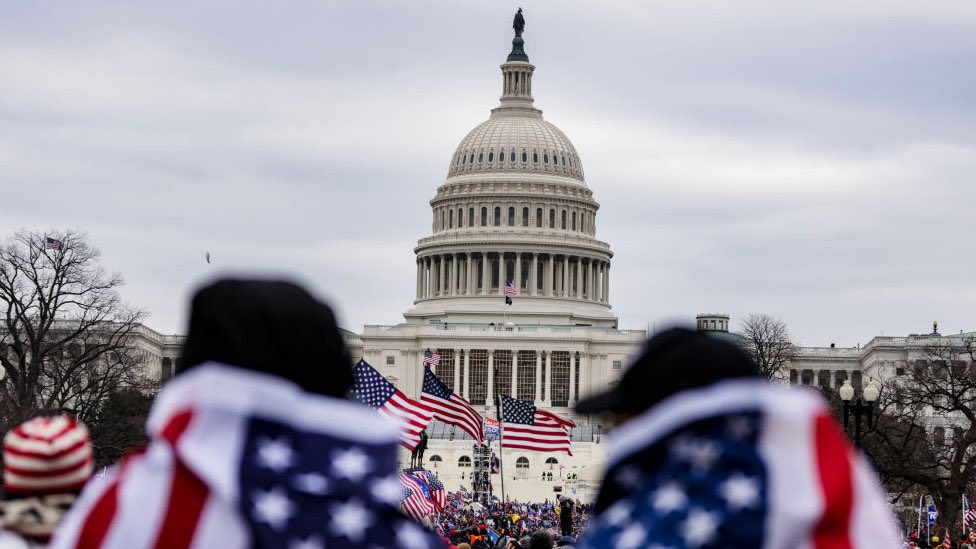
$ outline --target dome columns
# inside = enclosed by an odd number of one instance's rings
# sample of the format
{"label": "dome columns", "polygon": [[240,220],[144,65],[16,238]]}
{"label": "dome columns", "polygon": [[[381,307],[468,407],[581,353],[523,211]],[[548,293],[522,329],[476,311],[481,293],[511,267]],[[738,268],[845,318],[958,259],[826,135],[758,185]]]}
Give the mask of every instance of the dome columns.
{"label": "dome columns", "polygon": [[471,251],[425,254],[417,259],[416,302],[437,298],[476,296],[503,296],[507,281],[514,281],[519,290],[519,297],[549,297],[599,303],[609,305],[609,263],[606,259],[573,253],[539,253],[527,251],[509,251],[494,249],[486,249],[479,251]]}

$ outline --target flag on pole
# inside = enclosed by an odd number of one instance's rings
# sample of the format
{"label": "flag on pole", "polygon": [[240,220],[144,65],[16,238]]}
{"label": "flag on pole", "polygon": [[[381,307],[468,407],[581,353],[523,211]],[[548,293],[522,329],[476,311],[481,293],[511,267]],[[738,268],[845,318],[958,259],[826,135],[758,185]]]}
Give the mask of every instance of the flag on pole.
{"label": "flag on pole", "polygon": [[501,400],[501,443],[503,448],[509,448],[549,452],[565,451],[571,456],[570,428],[575,427],[575,423],[550,412],[537,409],[533,404],[502,395]]}
{"label": "flag on pole", "polygon": [[509,280],[506,284],[504,292],[505,292],[505,303],[508,305],[512,305],[513,302],[511,298],[513,296],[518,295],[518,289],[513,280]]}
{"label": "flag on pole", "polygon": [[423,385],[420,395],[420,402],[434,411],[434,418],[459,427],[469,434],[477,441],[481,443],[483,439],[482,432],[483,417],[473,409],[469,402],[446,386],[429,368],[425,368]]}
{"label": "flag on pole", "polygon": [[434,410],[423,404],[408,398],[364,360],[360,360],[355,369],[355,380],[353,388],[353,395],[354,399],[378,411],[382,414],[397,420],[400,425],[400,432],[401,444],[411,450],[416,446],[420,439],[419,434],[426,426],[434,416]]}
{"label": "flag on pole", "polygon": [[46,237],[46,244],[45,248],[52,250],[62,250],[63,244],[61,240],[55,239],[50,237]]}
{"label": "flag on pole", "polygon": [[441,357],[438,353],[428,350],[424,352],[423,364],[430,365],[439,365]]}

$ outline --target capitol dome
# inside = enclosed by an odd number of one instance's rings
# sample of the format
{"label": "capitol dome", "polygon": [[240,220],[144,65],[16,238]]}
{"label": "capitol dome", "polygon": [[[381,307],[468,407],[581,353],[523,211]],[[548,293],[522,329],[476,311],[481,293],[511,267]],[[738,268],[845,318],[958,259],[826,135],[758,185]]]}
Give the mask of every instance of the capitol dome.
{"label": "capitol dome", "polygon": [[480,124],[465,136],[453,155],[448,175],[452,176],[464,174],[481,173],[530,172],[564,175],[583,182],[583,173],[577,151],[565,134],[554,125],[542,119],[541,114],[536,117],[522,113],[514,116],[497,110],[490,119]]}
{"label": "capitol dome", "polygon": [[447,177],[430,203],[433,215],[431,236],[420,239],[417,246],[417,283],[414,307],[404,315],[408,322],[486,323],[502,319],[522,324],[616,326],[616,317],[610,312],[609,291],[610,246],[596,238],[596,217],[599,206],[585,182],[581,161],[575,147],[560,129],[543,119],[542,111],[535,107],[532,92],[534,67],[525,54],[521,34],[517,34],[506,62],[502,66],[502,96],[487,120],[474,128],[461,141],[451,157]]}

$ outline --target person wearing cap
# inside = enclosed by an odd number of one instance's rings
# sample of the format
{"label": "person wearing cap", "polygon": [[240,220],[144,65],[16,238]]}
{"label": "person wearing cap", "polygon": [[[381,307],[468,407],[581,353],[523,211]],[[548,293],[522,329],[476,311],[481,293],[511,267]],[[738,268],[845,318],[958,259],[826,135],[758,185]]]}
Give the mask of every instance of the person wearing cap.
{"label": "person wearing cap", "polygon": [[65,513],[70,509],[81,489],[92,475],[94,459],[86,426],[71,415],[34,418],[10,430],[3,438],[3,496],[0,500],[0,549],[40,547],[46,544]]}
{"label": "person wearing cap", "polygon": [[385,418],[347,397],[354,380],[352,362],[331,310],[297,285],[283,281],[225,279],[200,289],[192,299],[188,335],[175,375],[156,397],[146,423],[150,441],[146,450],[126,460],[96,486],[89,486],[54,536],[52,546],[58,549],[89,547],[117,549],[212,547],[221,549],[314,546],[369,547],[442,547],[439,538],[398,512],[401,487],[396,476],[397,427]]}
{"label": "person wearing cap", "polygon": [[599,414],[615,426],[608,437],[608,466],[593,509],[589,528],[579,538],[577,547],[631,549],[651,546],[789,549],[808,546],[834,546],[881,549],[900,547],[898,529],[879,482],[860,454],[849,445],[819,394],[807,389],[787,389],[764,380],[748,354],[738,346],[702,332],[674,327],[651,338],[614,388],[578,401],[577,414]]}

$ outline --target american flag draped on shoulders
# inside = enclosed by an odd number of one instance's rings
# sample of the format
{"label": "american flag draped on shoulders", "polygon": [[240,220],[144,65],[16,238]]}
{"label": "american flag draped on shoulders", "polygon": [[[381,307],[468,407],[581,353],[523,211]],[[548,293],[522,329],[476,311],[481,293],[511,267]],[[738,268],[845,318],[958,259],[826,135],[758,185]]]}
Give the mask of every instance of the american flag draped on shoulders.
{"label": "american flag draped on shoulders", "polygon": [[434,418],[459,427],[469,434],[477,441],[481,443],[483,439],[483,417],[473,409],[469,402],[453,391],[428,368],[425,368],[423,385],[419,400],[434,410]]}
{"label": "american flag draped on shoulders", "polygon": [[819,395],[807,390],[788,390],[755,380],[735,380],[677,393],[619,426],[610,436],[607,470],[589,527],[577,547],[631,549],[647,547],[704,548],[746,547],[769,549],[819,548],[896,548],[901,546],[893,515],[877,479],[863,458],[848,444]]}
{"label": "american flag draped on shoulders", "polygon": [[400,428],[401,444],[411,450],[417,445],[420,439],[419,434],[434,417],[435,411],[425,404],[413,400],[407,397],[370,365],[361,359],[355,367],[355,380],[352,394],[356,400],[378,411],[382,414],[396,421]]}
{"label": "american flag draped on shoulders", "polygon": [[575,427],[575,423],[546,410],[540,410],[532,404],[506,396],[501,396],[501,435],[502,447],[508,448],[550,452],[563,451],[572,456],[571,447],[570,428]]}
{"label": "american flag draped on shoulders", "polygon": [[401,488],[396,472],[397,430],[376,414],[350,401],[303,392],[297,385],[267,374],[211,363],[200,365],[168,382],[154,402],[147,426],[151,440],[146,452],[127,459],[101,482],[89,484],[65,519],[50,546],[60,549],[103,548],[111,549],[252,548],[384,547],[423,548],[441,547],[440,540],[398,511]]}

